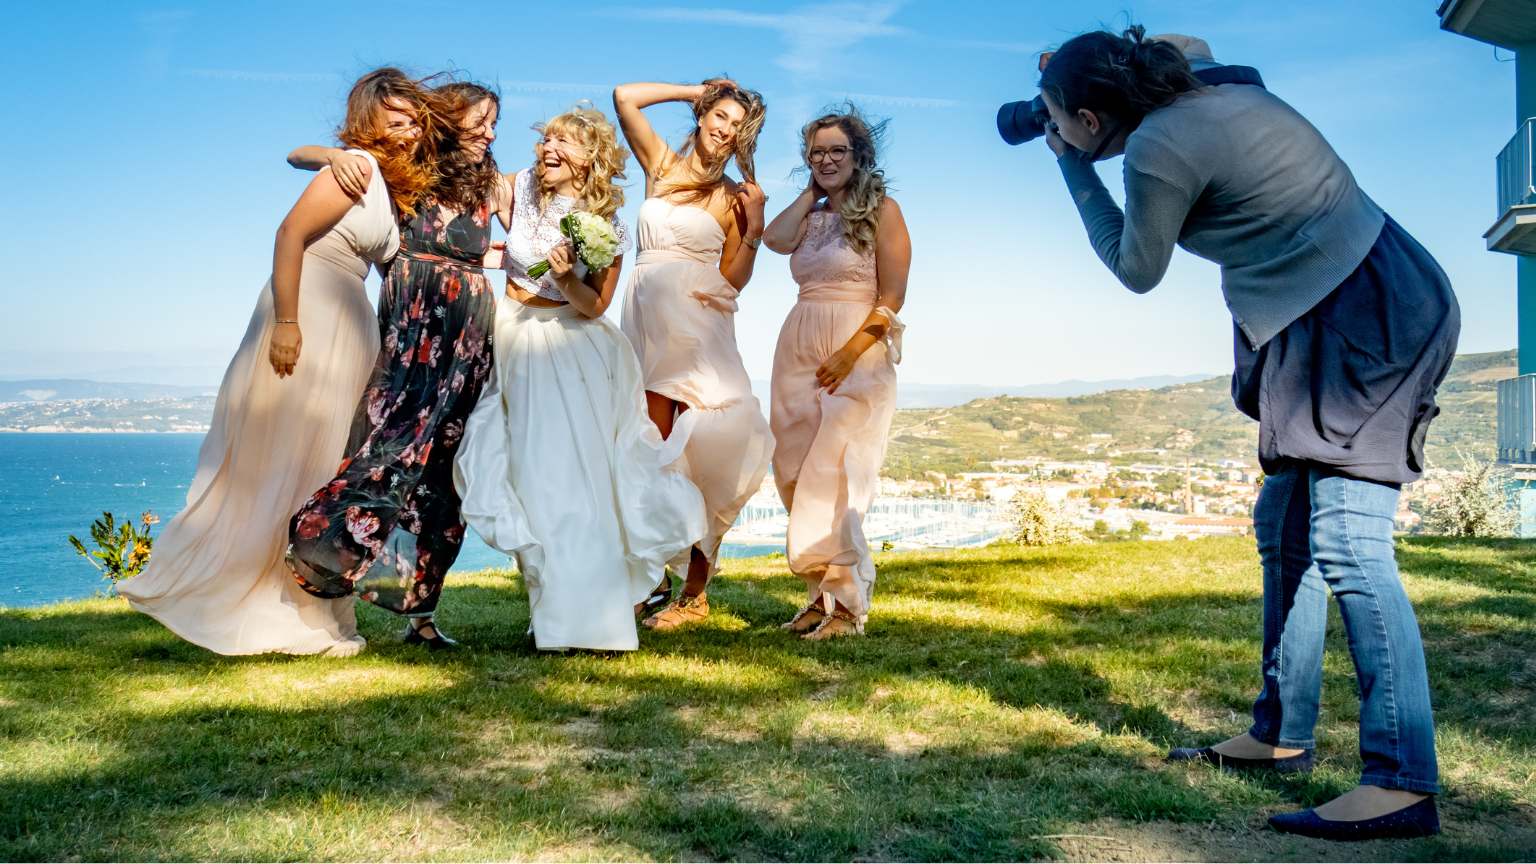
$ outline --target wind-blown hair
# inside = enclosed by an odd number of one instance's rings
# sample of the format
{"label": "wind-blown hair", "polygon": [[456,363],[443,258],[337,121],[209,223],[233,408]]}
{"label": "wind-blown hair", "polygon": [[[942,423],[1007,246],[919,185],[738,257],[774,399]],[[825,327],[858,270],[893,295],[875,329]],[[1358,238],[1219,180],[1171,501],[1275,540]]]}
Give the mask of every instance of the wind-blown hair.
{"label": "wind-blown hair", "polygon": [[432,89],[437,111],[449,121],[444,133],[445,144],[439,167],[439,180],[432,194],[435,200],[455,210],[468,211],[489,200],[502,176],[488,147],[482,159],[474,160],[458,146],[465,120],[475,107],[488,100],[500,110],[499,96],[490,88],[469,81],[450,81]]}
{"label": "wind-blown hair", "polygon": [[679,152],[679,161],[685,160],[697,147],[701,131],[699,121],[722,100],[729,99],[738,103],[745,112],[729,151],[716,153],[713,158],[704,159],[704,173],[693,180],[669,185],[668,192],[681,192],[685,201],[707,201],[723,178],[727,164],[733,157],[744,181],[755,183],[755,151],[758,137],[764,122],[766,111],[765,103],[760,93],[721,81],[705,81],[705,92],[694,102],[693,111],[696,123]]}
{"label": "wind-blown hair", "polygon": [[[533,128],[543,136],[559,133],[574,141],[580,149],[582,160],[576,180],[578,208],[605,217],[612,217],[624,204],[624,190],[613,181],[625,179],[624,167],[630,155],[629,151],[619,145],[615,128],[604,113],[588,106],[580,104]],[[543,183],[544,167],[536,142],[534,170],[540,210],[545,209],[554,192],[545,189]]]}
{"label": "wind-blown hair", "polygon": [[[345,147],[365,150],[374,156],[395,208],[405,218],[413,216],[423,200],[431,193],[437,181],[437,169],[442,143],[442,121],[430,106],[430,94],[422,84],[395,67],[383,67],[364,74],[353,85],[348,95],[345,118],[336,131],[337,140]],[[393,140],[388,136],[383,116],[392,101],[413,114],[421,133],[415,140]]]}
{"label": "wind-blown hair", "polygon": [[1145,38],[1145,27],[1134,25],[1118,36],[1106,31],[1089,32],[1070,39],[1051,55],[1041,74],[1040,88],[1068,113],[1084,109],[1113,118],[1133,130],[1149,112],[1170,104],[1182,94],[1204,86],[1194,75],[1184,54],[1174,45],[1166,41]]}
{"label": "wind-blown hair", "polygon": [[888,120],[871,124],[853,103],[849,102],[806,124],[802,129],[801,156],[806,166],[810,168],[809,155],[815,136],[820,130],[834,127],[840,129],[848,139],[851,150],[849,156],[853,161],[853,172],[839,209],[845,239],[850,247],[861,254],[873,250],[878,229],[881,207],[887,196],[886,178],[877,162]]}

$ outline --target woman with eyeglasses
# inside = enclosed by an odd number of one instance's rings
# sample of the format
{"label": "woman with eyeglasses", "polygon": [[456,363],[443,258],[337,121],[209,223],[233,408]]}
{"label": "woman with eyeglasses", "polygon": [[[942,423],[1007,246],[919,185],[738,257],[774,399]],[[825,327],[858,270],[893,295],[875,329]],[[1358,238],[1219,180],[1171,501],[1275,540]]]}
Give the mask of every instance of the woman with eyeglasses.
{"label": "woman with eyeglasses", "polygon": [[[628,340],[604,315],[613,297],[630,236],[617,214],[625,197],[619,182],[628,156],[606,116],[588,107],[576,107],[541,125],[533,165],[509,177],[514,197],[498,215],[508,232],[503,265],[509,280],[496,312],[494,379],[469,419],[454,474],[465,520],[491,545],[515,557],[529,596],[533,639],[538,650],[633,650],[639,647],[634,607],[660,582],[666,561],[688,549],[704,535],[704,503],[695,485],[671,464],[679,454],[666,446],[647,414],[640,367]],[[588,272],[559,228],[562,218],[576,210],[608,218],[619,238],[619,254],[605,270]],[[549,270],[536,278],[528,271],[545,260]]]}
{"label": "woman with eyeglasses", "polygon": [[791,269],[800,293],[781,330],[774,358],[770,424],[776,443],[773,461],[775,482],[789,514],[787,549],[789,566],[807,585],[807,602],[783,628],[810,641],[863,634],[876,573],[861,523],[875,494],[895,405],[896,375],[903,326],[897,315],[905,300],[911,253],[910,240],[899,205],[889,197],[877,156],[884,123],[871,126],[852,105],[812,121],[802,129],[802,153],[811,178],[805,190],[765,229],[764,244],[777,253],[791,254]]}

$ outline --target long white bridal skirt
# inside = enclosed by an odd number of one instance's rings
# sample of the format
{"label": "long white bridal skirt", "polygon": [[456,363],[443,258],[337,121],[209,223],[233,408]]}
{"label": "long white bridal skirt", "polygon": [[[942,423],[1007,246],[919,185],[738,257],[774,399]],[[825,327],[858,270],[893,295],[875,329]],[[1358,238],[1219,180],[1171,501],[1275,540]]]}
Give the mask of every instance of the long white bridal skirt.
{"label": "long white bridal skirt", "polygon": [[705,533],[704,503],[700,492],[675,464],[682,453],[669,451],[646,412],[640,368],[628,339],[605,318],[587,319],[570,306],[549,309],[529,307],[503,295],[497,309],[495,337],[496,375],[469,419],[455,467],[455,483],[462,500],[462,517],[488,544],[515,557],[529,594],[535,643],[539,649],[635,650],[639,646],[633,607],[661,581],[664,563],[693,546]]}
{"label": "long white bridal skirt", "polygon": [[272,652],[304,654],[323,653],[356,636],[353,598],[318,599],[298,589],[284,561],[290,517],[309,496],[333,476],[345,449],[352,418],[379,349],[378,323],[359,275],[306,254],[298,305],[305,338],[293,376],[280,380],[267,360],[274,320],[270,283],[262,289],[245,335],[226,372],[217,397],[211,427],[201,447],[185,508],[158,535],[146,571],[116,588],[134,608],[153,617],[182,638],[220,654],[241,655]]}

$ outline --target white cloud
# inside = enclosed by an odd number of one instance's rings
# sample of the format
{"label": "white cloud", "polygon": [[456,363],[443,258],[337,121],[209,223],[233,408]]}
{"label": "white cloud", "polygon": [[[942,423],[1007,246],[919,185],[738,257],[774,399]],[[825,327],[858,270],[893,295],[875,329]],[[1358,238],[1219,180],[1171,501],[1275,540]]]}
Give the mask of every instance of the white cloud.
{"label": "white cloud", "polygon": [[613,8],[599,10],[601,15],[647,21],[716,24],[777,31],[787,43],[785,52],[775,58],[775,63],[795,75],[814,76],[821,72],[827,59],[866,39],[910,35],[910,30],[888,23],[902,4],[898,2],[838,2],[808,5],[782,13],[758,13],[722,8],[661,7],[650,9]]}

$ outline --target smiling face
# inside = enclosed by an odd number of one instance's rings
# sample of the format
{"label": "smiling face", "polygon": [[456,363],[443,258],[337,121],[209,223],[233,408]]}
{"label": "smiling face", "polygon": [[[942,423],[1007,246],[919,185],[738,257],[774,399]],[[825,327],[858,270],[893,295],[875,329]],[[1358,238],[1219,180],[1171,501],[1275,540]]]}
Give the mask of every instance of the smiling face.
{"label": "smiling face", "polygon": [[852,179],[857,161],[850,139],[841,127],[833,125],[816,130],[808,144],[806,155],[807,165],[817,186],[826,193],[833,194],[845,188]]}
{"label": "smiling face", "polygon": [[567,194],[584,178],[590,169],[590,163],[581,144],[565,128],[551,127],[545,130],[545,135],[536,146],[536,156],[540,169],[539,177],[545,188]]}
{"label": "smiling face", "polygon": [[495,129],[499,111],[496,102],[491,99],[485,99],[472,106],[466,113],[460,124],[459,147],[474,161],[483,160],[496,136]]}
{"label": "smiling face", "polygon": [[379,126],[383,131],[384,136],[393,142],[400,143],[417,140],[421,134],[421,127],[418,121],[416,108],[403,98],[392,96],[385,99],[379,110]]}
{"label": "smiling face", "polygon": [[699,118],[698,141],[698,150],[707,159],[715,159],[721,154],[729,152],[734,147],[738,133],[746,117],[746,110],[741,103],[732,98],[721,98]]}

